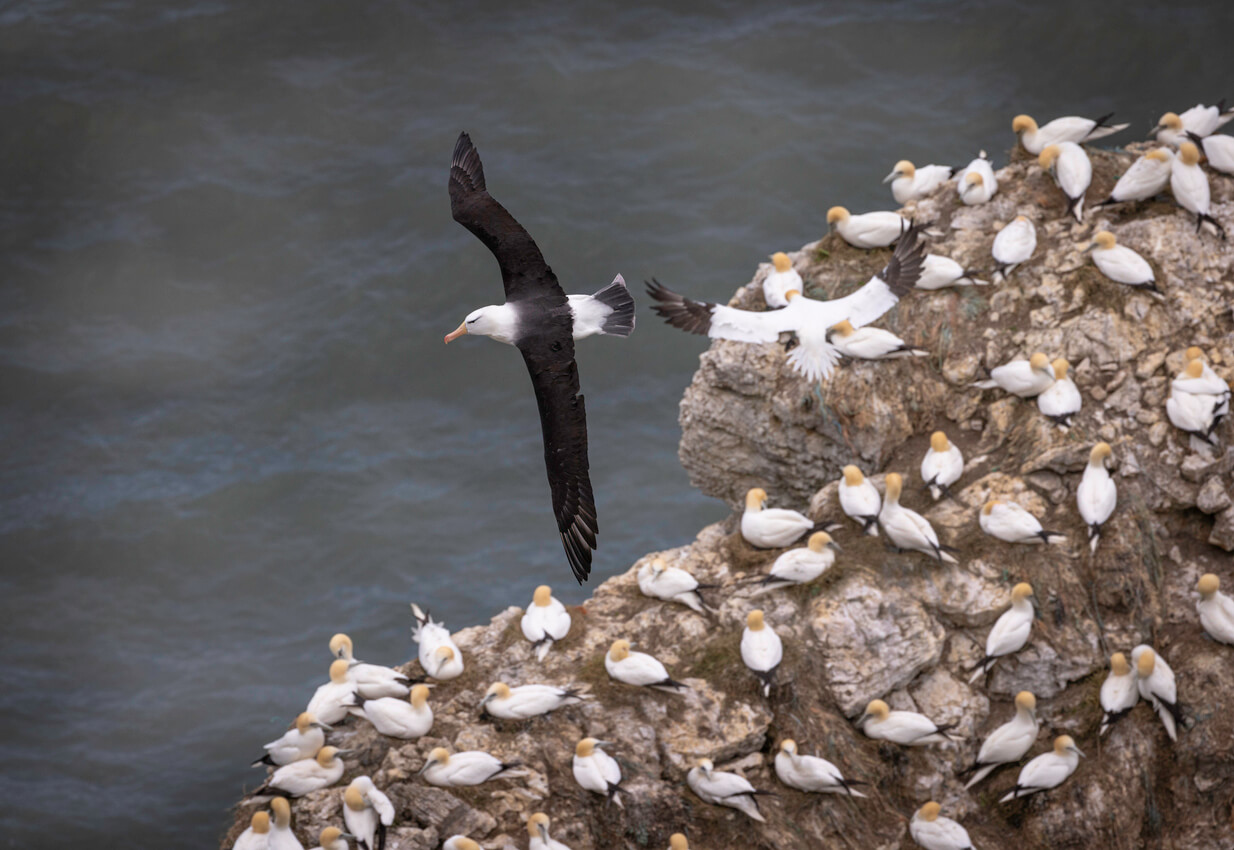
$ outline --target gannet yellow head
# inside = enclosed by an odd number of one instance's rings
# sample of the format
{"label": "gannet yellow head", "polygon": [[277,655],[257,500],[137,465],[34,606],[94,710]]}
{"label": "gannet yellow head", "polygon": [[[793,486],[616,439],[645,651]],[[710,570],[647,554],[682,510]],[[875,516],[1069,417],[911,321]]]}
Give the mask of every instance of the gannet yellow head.
{"label": "gannet yellow head", "polygon": [[1193,143],[1189,141],[1182,143],[1179,147],[1179,158],[1185,166],[1194,166],[1198,165],[1200,158],[1199,148]]}
{"label": "gannet yellow head", "polygon": [[979,187],[983,185],[984,181],[983,175],[980,173],[975,171],[971,171],[966,174],[965,179],[966,184]]}
{"label": "gannet yellow head", "polygon": [[1021,114],[1014,117],[1012,126],[1013,130],[1017,135],[1027,132],[1035,132],[1038,128],[1037,124],[1034,119],[1025,114]]}
{"label": "gannet yellow head", "polygon": [[797,743],[792,739],[784,739],[780,745],[780,750],[792,756],[796,755],[798,750]]}
{"label": "gannet yellow head", "polygon": [[539,607],[546,607],[550,605],[552,601],[552,595],[550,586],[546,585],[540,585],[535,590],[533,596],[533,604]]}
{"label": "gannet yellow head", "polygon": [[888,473],[885,477],[884,485],[886,499],[893,502],[897,502],[902,492],[903,481],[902,476],[898,473]]}
{"label": "gannet yellow head", "polygon": [[1205,574],[1199,580],[1197,584],[1197,590],[1205,600],[1212,598],[1218,591],[1220,587],[1219,577],[1214,574]]}
{"label": "gannet yellow head", "polygon": [[1167,112],[1160,117],[1157,129],[1168,129],[1176,131],[1183,131],[1183,122],[1178,114],[1171,112]]}
{"label": "gannet yellow head", "polygon": [[1036,707],[1036,700],[1034,695],[1030,692],[1026,690],[1018,693],[1015,698],[1015,705],[1020,709],[1027,711],[1034,711]]}
{"label": "gannet yellow head", "polygon": [[1112,450],[1108,443],[1100,442],[1093,447],[1090,453],[1090,465],[1097,466],[1102,466],[1105,459],[1112,457]]}
{"label": "gannet yellow head", "polygon": [[714,764],[712,760],[708,758],[699,758],[696,764],[698,768],[709,776],[714,769]]}
{"label": "gannet yellow head", "polygon": [[1109,250],[1115,247],[1116,243],[1116,237],[1111,231],[1102,230],[1096,234],[1093,238],[1094,243],[1100,248],[1104,250]]}
{"label": "gannet yellow head", "polygon": [[303,712],[296,717],[295,727],[301,735],[306,734],[309,730],[316,722],[315,717],[311,712]]}
{"label": "gannet yellow head", "polygon": [[1203,360],[1198,359],[1189,361],[1184,371],[1187,378],[1199,378],[1203,375],[1204,365]]}
{"label": "gannet yellow head", "polygon": [[846,485],[851,487],[860,485],[864,480],[864,476],[860,469],[854,465],[848,465],[843,468],[843,475]]}
{"label": "gannet yellow head", "polygon": [[651,566],[652,572],[657,576],[664,572],[668,568],[664,560],[660,558],[657,558],[652,561]]}
{"label": "gannet yellow head", "polygon": [[344,795],[344,804],[350,809],[357,812],[362,811],[368,806],[360,789],[354,782],[346,788]]}
{"label": "gannet yellow head", "polygon": [[550,824],[550,819],[548,815],[542,812],[537,812],[528,819],[526,827],[529,837],[534,838],[539,837],[547,842],[548,836],[548,831]]}
{"label": "gannet yellow head", "polygon": [[885,702],[880,699],[875,699],[869,703],[864,713],[863,717],[872,717],[881,721],[886,720],[890,712],[889,706]]}
{"label": "gannet yellow head", "polygon": [[580,740],[576,746],[575,755],[580,758],[587,758],[592,756],[596,749],[600,746],[601,742],[594,738],[588,737]]}
{"label": "gannet yellow head", "polygon": [[936,431],[931,434],[930,443],[932,450],[937,453],[941,453],[949,451],[951,446],[947,437],[943,431]]}
{"label": "gannet yellow head", "polygon": [[845,207],[839,206],[834,206],[827,211],[827,220],[828,224],[833,226],[850,218],[850,213]]}
{"label": "gannet yellow head", "polygon": [[482,704],[495,699],[505,700],[510,698],[511,692],[509,686],[502,682],[495,682],[487,690]]}
{"label": "gannet yellow head", "polygon": [[689,845],[685,835],[681,833],[674,833],[670,838],[670,850],[689,850]]}
{"label": "gannet yellow head", "polygon": [[854,333],[854,328],[850,321],[845,319],[832,326],[829,330],[844,338],[848,337]]}
{"label": "gannet yellow head", "polygon": [[1185,361],[1189,363],[1191,361],[1203,358],[1204,354],[1203,350],[1197,346],[1192,346],[1187,348],[1184,354]]}
{"label": "gannet yellow head", "polygon": [[771,257],[775,270],[782,273],[789,271],[792,267],[792,262],[786,253],[778,252]]}
{"label": "gannet yellow head", "polygon": [[441,746],[433,749],[430,753],[422,772],[431,766],[436,765],[444,765],[448,763],[450,756],[449,751]]}
{"label": "gannet yellow head", "polygon": [[629,657],[630,653],[630,642],[625,639],[618,639],[611,644],[609,652],[609,659],[615,662],[619,662]]}
{"label": "gannet yellow head", "polygon": [[291,819],[290,805],[286,799],[282,797],[276,797],[270,802],[270,807],[275,819],[275,825],[281,829],[289,828]]}
{"label": "gannet yellow head", "polygon": [[747,614],[747,628],[753,631],[761,631],[764,627],[764,612],[759,609],[754,609]]}
{"label": "gannet yellow head", "polygon": [[458,836],[453,839],[456,850],[481,850],[480,846],[477,842],[470,838],[461,836]]}
{"label": "gannet yellow head", "polygon": [[1022,582],[1015,585],[1012,591],[1012,601],[1019,601],[1027,598],[1033,595],[1033,590],[1030,584],[1026,582]]}
{"label": "gannet yellow head", "polygon": [[330,665],[329,672],[329,676],[332,683],[337,684],[342,684],[347,681],[350,662],[345,659],[337,659]]}
{"label": "gannet yellow head", "polygon": [[423,684],[417,684],[410,689],[409,700],[412,706],[417,709],[423,708],[428,700],[430,690],[428,686]]}
{"label": "gannet yellow head", "polygon": [[1029,219],[1024,215],[1017,215],[1013,221],[1014,222],[1021,222],[1028,223]]}
{"label": "gannet yellow head", "polygon": [[1048,358],[1044,353],[1036,352],[1030,358],[1030,365],[1033,370],[1040,371],[1046,371],[1050,369],[1050,363]]}
{"label": "gannet yellow head", "polygon": [[1062,358],[1060,358],[1053,361],[1052,365],[1054,372],[1055,380],[1062,380],[1066,378],[1069,370],[1069,362]]}
{"label": "gannet yellow head", "polygon": [[341,837],[343,833],[339,828],[332,826],[323,828],[319,836],[319,842],[323,850],[327,850],[333,846]]}
{"label": "gannet yellow head", "polygon": [[941,807],[939,803],[932,801],[925,803],[917,812],[919,819],[929,822],[933,822],[938,818],[941,811]]}
{"label": "gannet yellow head", "polygon": [[1172,160],[1173,156],[1172,152],[1164,148],[1157,148],[1145,154],[1145,158],[1164,163],[1168,163]]}
{"label": "gannet yellow head", "polygon": [[989,500],[983,507],[981,513],[986,516],[990,515],[995,507],[1002,504],[1002,502],[998,500]]}
{"label": "gannet yellow head", "polygon": [[335,746],[323,746],[318,750],[315,759],[320,767],[327,768],[331,767],[333,762],[340,751]]}
{"label": "gannet yellow head", "polygon": [[268,834],[270,827],[270,822],[269,813],[261,811],[253,814],[251,819],[250,826],[254,833],[259,834]]}
{"label": "gannet yellow head", "polygon": [[752,488],[747,493],[745,499],[745,507],[747,511],[760,511],[767,499],[767,494],[762,488]]}
{"label": "gannet yellow head", "polygon": [[1050,170],[1061,153],[1059,146],[1052,144],[1045,147],[1038,156],[1038,162],[1040,167],[1044,170]]}
{"label": "gannet yellow head", "polygon": [[800,291],[796,289],[788,289],[785,294],[785,300],[790,302],[801,295]]}
{"label": "gannet yellow head", "polygon": [[915,175],[915,166],[910,161],[902,160],[896,163],[891,173],[884,178],[883,183],[887,183],[901,177],[912,179]]}
{"label": "gannet yellow head", "polygon": [[1079,750],[1071,736],[1067,735],[1061,735],[1056,738],[1054,742],[1054,753],[1061,756],[1070,751],[1075,753],[1083,757],[1085,755]]}
{"label": "gannet yellow head", "polygon": [[1114,653],[1110,658],[1110,665],[1112,673],[1119,676],[1125,676],[1131,672],[1131,668],[1124,653]]}
{"label": "gannet yellow head", "polygon": [[1145,649],[1140,655],[1136,661],[1137,673],[1141,678],[1146,678],[1151,675],[1155,667],[1155,652],[1151,649]]}
{"label": "gannet yellow head", "polygon": [[816,553],[821,553],[824,548],[829,545],[834,545],[833,538],[826,532],[820,531],[812,534],[808,540],[807,545],[810,550]]}
{"label": "gannet yellow head", "polygon": [[339,658],[350,660],[352,659],[353,645],[352,641],[347,634],[337,633],[331,639],[329,645],[331,653]]}

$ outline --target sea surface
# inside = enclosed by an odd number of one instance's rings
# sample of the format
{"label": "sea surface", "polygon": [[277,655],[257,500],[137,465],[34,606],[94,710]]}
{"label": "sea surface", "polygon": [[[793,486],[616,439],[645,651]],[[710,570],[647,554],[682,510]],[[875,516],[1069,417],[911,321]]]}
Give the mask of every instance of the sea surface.
{"label": "sea surface", "polygon": [[1133,124],[1110,144],[1142,138],[1162,112],[1234,95],[1230,3],[837,2],[756,7],[745,3],[381,3],[0,1],[0,713],[4,717],[0,844],[13,847],[213,847],[241,790],[262,781],[247,765],[300,709],[327,672],[329,636],[348,631],[362,660],[396,664],[411,657],[409,601],[419,601],[455,629],[482,622],[547,581],[567,604],[587,596],[570,578],[551,516],[535,403],[520,355],[489,340],[465,338],[446,348],[441,339],[473,308],[502,300],[492,255],[450,217],[445,181],[456,136],[467,129],[482,154],[490,190],[531,231],[568,292],[593,292],[621,272],[639,299],[639,327],[631,339],[591,338],[579,346],[601,538],[593,585],[651,550],[683,544],[729,508],[692,490],[676,458],[678,402],[706,341],[665,327],[649,311],[639,283],[650,276],[698,298],[725,299],[775,250],[791,250],[823,234],[827,207],[895,208],[883,178],[897,159],[963,165],[983,148],[1005,163],[1012,115],[1108,114]]}

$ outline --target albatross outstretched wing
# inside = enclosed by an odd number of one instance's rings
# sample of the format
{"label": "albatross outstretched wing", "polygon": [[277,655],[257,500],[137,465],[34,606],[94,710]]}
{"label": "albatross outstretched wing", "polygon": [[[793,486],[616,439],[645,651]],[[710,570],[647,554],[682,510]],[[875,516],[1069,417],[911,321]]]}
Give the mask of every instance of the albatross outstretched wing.
{"label": "albatross outstretched wing", "polygon": [[448,184],[453,218],[478,237],[495,256],[500,266],[507,301],[516,301],[534,297],[559,297],[564,304],[566,297],[550,267],[546,263],[540,250],[528,233],[506,209],[487,192],[481,159],[468,134],[460,134],[455,146]]}

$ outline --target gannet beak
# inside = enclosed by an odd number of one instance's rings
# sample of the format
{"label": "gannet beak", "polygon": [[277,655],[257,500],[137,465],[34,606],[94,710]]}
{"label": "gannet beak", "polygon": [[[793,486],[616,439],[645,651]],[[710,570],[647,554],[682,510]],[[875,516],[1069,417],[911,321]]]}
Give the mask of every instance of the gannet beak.
{"label": "gannet beak", "polygon": [[359,838],[355,835],[347,833],[340,833],[340,837],[346,840],[355,841]]}
{"label": "gannet beak", "polygon": [[324,723],[320,721],[315,721],[309,725],[321,729],[325,731],[331,731],[334,729],[331,725]]}
{"label": "gannet beak", "polygon": [[1078,747],[1072,746],[1071,749],[1075,752],[1081,757],[1086,757],[1085,755]]}
{"label": "gannet beak", "polygon": [[1097,245],[1096,241],[1091,241],[1082,249],[1082,253],[1087,253],[1094,249]]}
{"label": "gannet beak", "polygon": [[443,341],[447,344],[461,336],[467,334],[466,322],[464,320],[456,329],[445,336]]}
{"label": "gannet beak", "polygon": [[351,756],[357,751],[353,749],[344,749],[342,750],[337,750],[335,754],[337,758],[342,758],[346,756]]}
{"label": "gannet beak", "polygon": [[843,551],[841,546],[833,540],[826,545],[838,552]]}
{"label": "gannet beak", "polygon": [[603,748],[601,747],[611,746],[613,742],[602,740],[595,740],[595,746]]}
{"label": "gannet beak", "polygon": [[432,766],[437,762],[432,760],[428,760],[418,773],[418,775],[422,775]]}
{"label": "gannet beak", "polygon": [[537,823],[537,827],[544,841],[547,842],[548,840],[548,828],[545,824],[541,823]]}
{"label": "gannet beak", "polygon": [[889,183],[895,179],[900,175],[898,171],[893,171],[882,180],[883,184]]}

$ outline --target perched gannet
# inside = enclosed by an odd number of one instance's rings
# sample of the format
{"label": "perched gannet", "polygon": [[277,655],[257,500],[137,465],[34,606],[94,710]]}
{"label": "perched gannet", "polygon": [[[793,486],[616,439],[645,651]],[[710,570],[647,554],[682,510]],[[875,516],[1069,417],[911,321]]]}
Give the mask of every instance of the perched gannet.
{"label": "perched gannet", "polygon": [[317,720],[311,712],[306,711],[298,715],[293,726],[278,739],[264,745],[265,755],[249,765],[253,767],[261,765],[280,766],[304,759],[313,758],[325,743],[324,731],[330,731],[332,727]]}
{"label": "perched gannet", "polygon": [[955,559],[939,541],[937,535],[928,521],[919,514],[900,505],[899,500],[902,489],[902,477],[897,473],[888,473],[885,478],[885,495],[879,515],[879,523],[888,540],[896,548],[917,551],[947,563],[958,563]]}
{"label": "perched gannet", "polygon": [[868,326],[856,330],[849,321],[844,320],[828,329],[827,339],[842,355],[856,359],[876,360],[926,356],[927,352],[910,346],[897,336],[889,331]]}
{"label": "perched gannet", "polygon": [[559,708],[583,702],[587,698],[578,690],[540,684],[529,684],[512,688],[498,681],[489,687],[480,706],[491,716],[501,719],[523,720],[549,713]]}
{"label": "perched gannet", "polygon": [[1177,700],[1175,676],[1168,664],[1152,649],[1146,645],[1140,645],[1132,650],[1132,661],[1135,666],[1137,686],[1140,696],[1152,706],[1160,718],[1171,740],[1177,741],[1177,724],[1182,723],[1182,712]]}
{"label": "perched gannet", "polygon": [[1170,183],[1172,192],[1179,205],[1196,216],[1196,230],[1199,231],[1205,222],[1209,222],[1222,238],[1226,238],[1223,225],[1210,215],[1210,189],[1207,175],[1199,166],[1199,148],[1192,142],[1188,141],[1181,144],[1179,151],[1172,164]]}
{"label": "perched gannet", "polygon": [[871,701],[857,723],[867,737],[908,746],[922,746],[949,741],[947,731],[953,728],[955,724],[938,725],[920,713],[905,711],[892,711],[882,699],[876,699]]}
{"label": "perched gannet", "polygon": [[1077,502],[1079,511],[1088,529],[1091,550],[1094,554],[1098,546],[1102,526],[1112,514],[1117,502],[1117,488],[1109,473],[1106,465],[1112,454],[1111,446],[1104,442],[1100,442],[1094,446],[1090,453],[1090,457],[1077,490]]}
{"label": "perched gannet", "polygon": [[1166,403],[1167,414],[1170,421],[1176,427],[1208,445],[1215,445],[1214,432],[1229,409],[1230,392],[1228,385],[1224,394],[1193,392],[1189,390],[1209,386],[1210,382],[1205,380],[1204,372],[1207,367],[1201,359],[1192,359],[1187,365],[1183,374],[1172,383],[1171,391]]}
{"label": "perched gannet", "polygon": [[417,622],[413,629],[412,639],[418,644],[418,656],[421,666],[428,675],[443,681],[455,678],[462,674],[464,667],[461,652],[442,623],[435,622],[413,602],[411,608]]}
{"label": "perched gannet", "polygon": [[330,681],[318,687],[306,708],[306,712],[315,716],[317,720],[328,725],[338,723],[346,717],[350,708],[355,706],[356,684],[349,676],[350,663],[344,659],[336,659],[329,667]]}
{"label": "perched gannet", "polygon": [[350,665],[348,675],[356,684],[357,693],[368,700],[383,697],[407,697],[411,681],[407,676],[392,668],[360,662],[354,658],[352,640],[347,634],[339,633],[332,637],[329,645],[332,653],[337,657],[348,661]]}
{"label": "perched gannet", "polygon": [[767,494],[762,488],[753,488],[747,492],[740,528],[743,539],[757,548],[781,548],[789,546],[815,527],[815,523],[799,512],[786,509],[766,509]]}
{"label": "perched gannet", "polygon": [[1065,734],[1055,739],[1052,751],[1038,755],[1028,762],[1021,770],[1014,789],[998,801],[1005,802],[1041,791],[1055,788],[1068,778],[1078,767],[1079,760],[1084,754],[1077,748],[1073,739]]}
{"label": "perched gannet", "polygon": [[781,639],[771,627],[765,624],[763,611],[755,608],[747,616],[747,624],[743,632],[740,646],[743,662],[760,680],[764,697],[768,697],[774,681],[775,672],[782,660],[783,650]]}
{"label": "perched gannet", "polygon": [[662,559],[656,558],[640,567],[637,576],[639,589],[645,596],[683,604],[700,614],[705,614],[708,607],[699,590],[716,586],[700,584],[688,571],[675,567],[668,567]]}
{"label": "perched gannet", "polygon": [[360,711],[380,734],[406,740],[418,738],[428,733],[433,723],[433,712],[427,701],[430,691],[428,685],[418,684],[411,688],[409,698],[405,700],[391,697],[369,700],[358,699]]}
{"label": "perched gannet", "polygon": [[271,850],[303,850],[303,846],[292,830],[290,805],[287,800],[281,797],[276,797],[271,801],[270,806],[274,816],[274,823],[269,834],[267,847]]}
{"label": "perched gannet", "polygon": [[442,844],[442,850],[481,850],[480,845],[474,840],[462,835],[453,835]]}
{"label": "perched gannet", "polygon": [[1114,653],[1110,659],[1110,672],[1100,688],[1100,701],[1103,711],[1103,717],[1099,732],[1099,737],[1104,735],[1111,725],[1130,711],[1139,700],[1139,693],[1135,674],[1123,653]]}
{"label": "perched gannet", "polygon": [[261,788],[254,792],[252,797],[272,792],[292,797],[298,797],[329,786],[340,780],[346,768],[342,757],[351,754],[351,750],[341,750],[332,746],[323,746],[313,759],[300,760],[278,768]]}
{"label": "perched gannet", "polygon": [[1019,265],[1030,259],[1036,247],[1037,241],[1035,226],[1026,216],[1019,215],[999,231],[992,244],[992,255],[996,263],[995,274],[995,283],[1004,280],[1012,274]]}
{"label": "perched gannet", "polygon": [[866,783],[854,780],[846,780],[836,766],[829,761],[820,757],[799,754],[796,742],[791,739],[784,739],[774,760],[774,765],[777,776],[784,784],[796,789],[813,793],[830,793],[845,794],[851,797],[866,797],[861,791],[854,790],[853,786]]}
{"label": "perched gannet", "polygon": [[1055,381],[1037,396],[1037,405],[1041,413],[1055,423],[1062,430],[1067,431],[1072,423],[1072,418],[1082,409],[1082,398],[1076,385],[1068,376],[1069,362],[1062,358],[1052,361]]}
{"label": "perched gannet", "polygon": [[751,343],[773,343],[782,332],[795,332],[799,344],[788,353],[789,366],[812,382],[828,377],[839,359],[839,354],[826,338],[826,330],[846,318],[856,328],[877,320],[913,288],[920,275],[924,250],[919,227],[910,227],[899,240],[888,264],[861,287],[845,297],[824,301],[804,297],[794,289],[786,293],[787,307],[781,310],[748,311],[708,302],[693,301],[667,289],[654,279],[647,284],[647,292],[657,303],[652,308],[670,324],[691,333],[722,339]]}
{"label": "perched gannet", "polygon": [[356,837],[349,833],[345,833],[337,827],[330,826],[323,829],[319,835],[319,845],[312,850],[349,850],[348,840]]}
{"label": "perched gannet", "polygon": [[897,162],[893,170],[882,182],[890,184],[896,202],[902,205],[928,195],[952,177],[955,171],[952,167],[931,164],[917,168],[910,161],[902,160]]}
{"label": "perched gannet", "polygon": [[1165,148],[1159,148],[1150,151],[1136,159],[1125,173],[1117,181],[1108,198],[1093,206],[1100,207],[1117,203],[1134,202],[1148,199],[1164,191],[1170,180],[1174,156],[1173,152]]}
{"label": "perched gannet", "polygon": [[1113,116],[1113,112],[1095,120],[1072,116],[1057,118],[1044,125],[1039,127],[1033,118],[1022,114],[1013,119],[1013,130],[1019,137],[1020,143],[1029,154],[1039,155],[1046,146],[1063,142],[1083,143],[1105,137],[1127,128],[1130,124],[1108,125],[1104,124]]}
{"label": "perched gannet", "polygon": [[977,272],[969,271],[952,259],[937,254],[927,254],[924,259],[921,274],[916,283],[916,288],[923,290],[936,290],[953,286],[988,285],[988,281],[976,278]]}
{"label": "perched gannet", "polygon": [[976,667],[969,681],[970,684],[991,670],[999,658],[1016,653],[1027,644],[1035,615],[1033,606],[1029,599],[1034,594],[1031,585],[1025,582],[1016,584],[1012,591],[1010,608],[1000,616],[991,630],[987,638],[984,658]]}
{"label": "perched gannet", "polygon": [[1223,104],[1216,106],[1206,106],[1198,104],[1180,114],[1169,112],[1162,115],[1153,131],[1158,142],[1177,148],[1190,134],[1201,138],[1209,136],[1234,117],[1234,110],[1222,111]]}
{"label": "perched gannet", "polygon": [[984,149],[978,157],[972,160],[958,176],[957,185],[957,192],[964,205],[978,205],[988,202],[997,193],[998,185],[996,176]]}
{"label": "perched gannet", "polygon": [[1234,137],[1227,135],[1211,135],[1198,139],[1192,139],[1203,151],[1208,160],[1210,167],[1223,173],[1234,175]]}
{"label": "perched gannet", "polygon": [[377,788],[369,776],[360,776],[353,780],[344,792],[343,818],[348,832],[352,834],[361,850],[384,850],[387,830],[393,823],[395,816],[395,809],[388,796]]}
{"label": "perched gannet", "polygon": [[544,660],[554,643],[564,639],[570,630],[571,618],[562,603],[552,597],[551,588],[546,585],[540,585],[534,592],[533,601],[521,619],[521,628],[524,635],[535,647],[537,661]]}
{"label": "perched gannet", "polygon": [[844,207],[836,206],[829,209],[827,215],[827,222],[832,229],[839,233],[843,240],[854,247],[865,249],[887,247],[898,240],[910,227],[911,222],[897,213],[884,211],[853,215]]}
{"label": "perched gannet", "polygon": [[991,500],[985,504],[979,513],[979,524],[982,531],[989,535],[1006,542],[1032,544],[1058,544],[1066,541],[1066,536],[1056,532],[1044,530],[1037,518],[1024,508],[1013,502],[1004,502],[997,500]]}
{"label": "perched gannet", "polygon": [[970,788],[982,780],[1001,765],[1017,762],[1030,750],[1038,735],[1039,727],[1035,712],[1036,706],[1035,696],[1030,691],[1020,691],[1015,698],[1016,712],[1012,719],[996,728],[984,741],[974,763],[966,772],[974,773],[964,788]]}
{"label": "perched gannet", "polygon": [[[1181,373],[1172,380],[1171,391],[1186,393],[1216,396],[1227,400],[1231,394],[1231,388],[1205,363],[1202,349],[1193,346],[1185,350],[1186,365]],[[1200,365],[1196,367],[1190,364],[1198,361]]]}
{"label": "perched gannet", "polygon": [[945,433],[937,430],[931,435],[930,446],[921,464],[921,477],[936,502],[944,495],[949,495],[949,487],[958,481],[962,475],[964,463],[962,455],[958,447],[950,443]]}
{"label": "perched gannet", "polygon": [[914,842],[925,850],[973,850],[973,846],[966,830],[957,821],[940,815],[941,807],[937,802],[931,801],[923,805],[910,819],[909,830]]}
{"label": "perched gannet", "polygon": [[1155,275],[1151,266],[1144,258],[1132,249],[1117,244],[1115,234],[1104,230],[1097,233],[1089,247],[1094,263],[1104,276],[1114,281],[1136,288],[1144,289],[1160,294],[1160,290],[1155,283]]}
{"label": "perched gannet", "polygon": [[849,465],[844,467],[838,493],[841,507],[845,515],[862,525],[864,533],[873,536],[878,536],[878,521],[881,504],[881,497],[874,485],[864,476],[859,468],[854,465]]}
{"label": "perched gannet", "polygon": [[1043,353],[1033,353],[1029,360],[1014,360],[990,370],[990,379],[974,383],[970,386],[983,390],[997,387],[1022,398],[1033,398],[1048,389],[1055,379],[1055,373],[1047,356]]}
{"label": "perched gannet", "polygon": [[698,797],[709,804],[726,806],[739,810],[758,822],[765,822],[757,804],[757,796],[772,794],[754,788],[750,782],[736,773],[716,771],[711,759],[703,758],[687,773],[687,783]]}
{"label": "perched gannet", "polygon": [[619,787],[622,780],[622,774],[618,762],[601,748],[610,746],[611,742],[602,741],[589,737],[580,740],[576,746],[572,764],[573,775],[577,783],[586,790],[605,796],[619,807],[624,807],[619,795]]}
{"label": "perched gannet", "polygon": [[677,693],[687,689],[687,686],[670,678],[666,669],[658,660],[648,654],[640,652],[631,652],[631,643],[625,639],[619,639],[614,641],[605,656],[605,668],[611,678],[624,683],[639,686],[655,688],[672,693]]}
{"label": "perched gannet", "polygon": [[811,535],[806,547],[793,549],[783,553],[777,558],[768,574],[757,581],[757,586],[751,597],[782,587],[791,587],[811,582],[823,574],[834,563],[839,547],[827,532],[819,531]]}
{"label": "perched gannet", "polygon": [[527,830],[529,837],[528,850],[571,850],[568,846],[551,838],[549,834],[550,818],[544,812],[537,812],[530,817],[527,822]]}
{"label": "perched gannet", "polygon": [[765,278],[763,284],[764,300],[769,308],[782,308],[788,306],[786,294],[789,290],[804,291],[804,284],[801,276],[793,267],[789,256],[781,251],[772,255],[773,269]]}
{"label": "perched gannet", "polygon": [[419,774],[430,784],[441,787],[474,786],[508,774],[523,763],[518,761],[504,762],[488,753],[481,751],[465,751],[452,754],[444,748],[439,747],[432,750]]}
{"label": "perched gannet", "polygon": [[1077,221],[1082,221],[1082,211],[1085,192],[1091,183],[1092,173],[1091,163],[1084,149],[1072,142],[1061,142],[1049,145],[1042,150],[1038,159],[1040,167],[1051,175],[1068,200],[1067,211],[1073,214]]}
{"label": "perched gannet", "polygon": [[269,812],[260,811],[253,814],[249,827],[242,832],[233,845],[232,850],[267,850],[269,842],[270,822]]}
{"label": "perched gannet", "polygon": [[1201,595],[1196,607],[1202,627],[1209,636],[1218,641],[1228,644],[1234,645],[1234,600],[1220,592],[1220,579],[1214,574],[1204,574],[1197,583],[1197,592]]}

